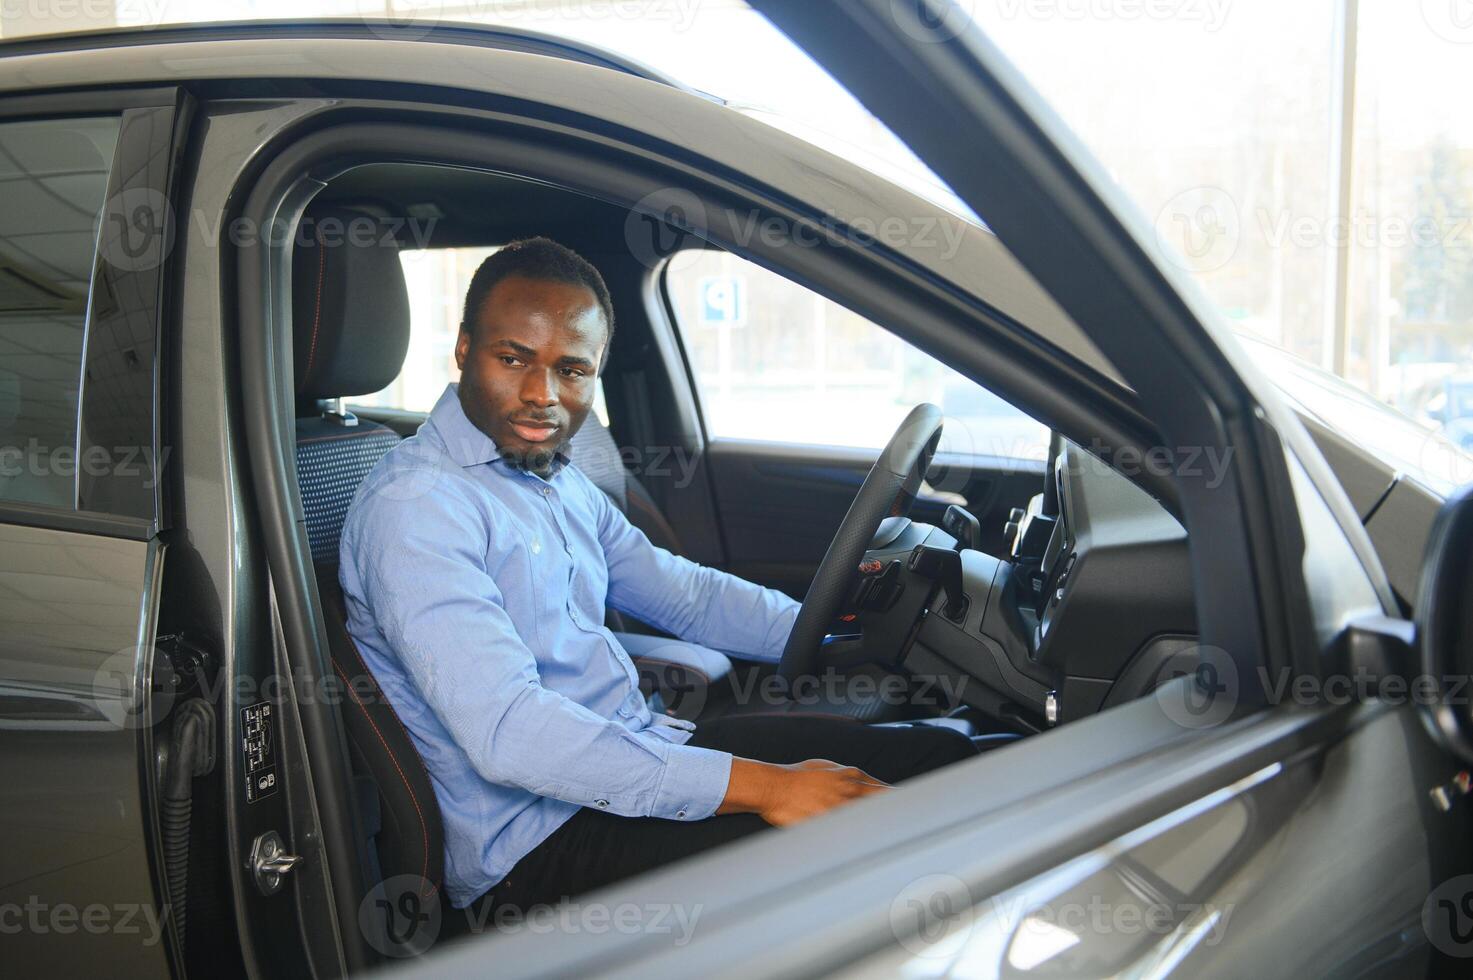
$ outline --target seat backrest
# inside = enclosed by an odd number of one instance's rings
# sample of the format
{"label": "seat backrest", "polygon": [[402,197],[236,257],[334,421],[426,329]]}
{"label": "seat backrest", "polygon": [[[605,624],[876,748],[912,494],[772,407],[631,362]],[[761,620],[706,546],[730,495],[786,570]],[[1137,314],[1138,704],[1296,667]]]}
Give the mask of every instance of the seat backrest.
{"label": "seat backrest", "polygon": [[[298,412],[296,456],[298,480],[334,673],[343,687],[342,718],[352,753],[357,783],[366,780],[371,789],[363,814],[366,833],[372,835],[370,888],[392,888],[391,902],[410,890],[423,902],[435,895],[443,883],[444,841],[442,821],[432,781],[409,734],[359,654],[346,627],[346,610],[338,582],[338,545],[348,507],[364,477],[400,439],[394,431],[322,402],[380,391],[399,375],[407,349],[410,325],[408,292],[396,246],[384,231],[386,225],[364,211],[322,209],[305,218],[293,259],[293,308],[295,377]],[[388,933],[365,938],[381,953],[392,953],[398,944]]]}
{"label": "seat backrest", "polygon": [[336,423],[320,418],[297,419],[296,459],[299,485],[314,563],[330,563],[337,566],[340,536],[349,506],[359,486],[374,466],[401,439],[392,429],[364,420],[346,430]]}
{"label": "seat backrest", "polygon": [[656,545],[677,554],[681,552],[678,536],[646,489],[636,476],[627,469],[612,434],[595,414],[590,414],[571,440],[570,451],[572,462],[615,502],[617,507]]}

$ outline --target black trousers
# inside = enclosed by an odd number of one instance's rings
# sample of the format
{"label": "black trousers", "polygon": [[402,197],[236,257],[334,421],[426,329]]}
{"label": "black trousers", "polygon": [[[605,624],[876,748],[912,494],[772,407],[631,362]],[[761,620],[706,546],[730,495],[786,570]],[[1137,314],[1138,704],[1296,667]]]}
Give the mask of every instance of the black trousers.
{"label": "black trousers", "polygon": [[[552,904],[771,827],[756,814],[728,814],[688,823],[657,818],[629,818],[585,807],[521,860],[501,883],[475,903],[525,910],[537,905]],[[977,755],[972,740],[953,730],[938,727],[882,728],[839,717],[772,714],[733,717],[700,724],[688,744],[726,751],[740,757],[784,764],[819,758],[858,768],[889,784]]]}

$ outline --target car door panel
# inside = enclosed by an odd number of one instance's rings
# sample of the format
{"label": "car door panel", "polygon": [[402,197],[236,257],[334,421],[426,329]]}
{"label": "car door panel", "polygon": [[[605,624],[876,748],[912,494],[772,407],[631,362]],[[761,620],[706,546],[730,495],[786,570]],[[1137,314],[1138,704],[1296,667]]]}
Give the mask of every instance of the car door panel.
{"label": "car door panel", "polygon": [[[9,964],[71,974],[91,973],[102,962],[116,976],[156,976],[169,972],[163,903],[155,890],[150,856],[154,849],[149,766],[142,765],[154,716],[167,706],[147,699],[163,551],[156,541],[104,537],[67,531],[0,523],[0,815],[6,841],[0,849],[0,907],[8,910],[4,957]],[[107,910],[91,914],[109,928],[82,928],[82,911],[96,907]]]}
{"label": "car door panel", "polygon": [[158,427],[160,300],[168,255],[167,204],[183,96],[174,88],[11,97],[0,101],[7,149],[2,200],[28,220],[3,229],[8,274],[32,286],[25,295],[8,292],[0,318],[0,384],[12,398],[0,426],[0,818],[6,837],[0,849],[0,917],[6,965],[18,972],[93,973],[101,962],[119,976],[157,976],[178,968],[178,938],[163,866],[158,790],[165,768],[158,737],[175,700],[168,670],[155,659],[168,514],[161,504],[167,455]]}

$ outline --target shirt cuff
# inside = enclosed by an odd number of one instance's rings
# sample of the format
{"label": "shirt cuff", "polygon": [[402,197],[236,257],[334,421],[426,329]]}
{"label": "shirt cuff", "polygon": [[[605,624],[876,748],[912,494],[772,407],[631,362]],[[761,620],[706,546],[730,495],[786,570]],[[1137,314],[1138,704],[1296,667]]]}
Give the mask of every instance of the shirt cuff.
{"label": "shirt cuff", "polygon": [[701,820],[713,815],[725,799],[733,757],[729,752],[671,743],[650,816],[683,821]]}

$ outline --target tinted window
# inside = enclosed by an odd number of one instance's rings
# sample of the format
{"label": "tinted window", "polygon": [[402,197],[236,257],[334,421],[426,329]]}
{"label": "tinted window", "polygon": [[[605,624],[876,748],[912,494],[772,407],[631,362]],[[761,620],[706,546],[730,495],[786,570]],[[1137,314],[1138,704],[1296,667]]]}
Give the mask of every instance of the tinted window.
{"label": "tinted window", "polygon": [[77,421],[81,368],[100,213],[103,207],[119,126],[117,117],[0,123],[0,500],[71,508],[75,505]]}

